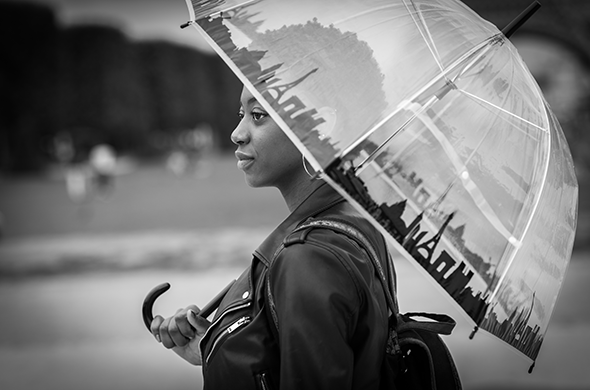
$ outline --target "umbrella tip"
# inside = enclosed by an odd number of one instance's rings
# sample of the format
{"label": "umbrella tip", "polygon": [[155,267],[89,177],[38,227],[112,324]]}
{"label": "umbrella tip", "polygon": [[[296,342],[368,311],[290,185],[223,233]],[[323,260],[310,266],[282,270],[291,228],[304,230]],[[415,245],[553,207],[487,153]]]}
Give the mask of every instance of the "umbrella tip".
{"label": "umbrella tip", "polygon": [[183,29],[189,26],[195,22],[191,20],[188,21],[180,25],[180,28]]}
{"label": "umbrella tip", "polygon": [[530,374],[532,373],[535,366],[536,361],[533,361],[532,365],[529,367],[528,372]]}
{"label": "umbrella tip", "polygon": [[479,329],[479,326],[475,326],[471,333],[469,337],[470,340],[472,340]]}
{"label": "umbrella tip", "polygon": [[508,39],[538,10],[542,5],[536,0],[531,4],[519,15],[504,28],[502,32]]}

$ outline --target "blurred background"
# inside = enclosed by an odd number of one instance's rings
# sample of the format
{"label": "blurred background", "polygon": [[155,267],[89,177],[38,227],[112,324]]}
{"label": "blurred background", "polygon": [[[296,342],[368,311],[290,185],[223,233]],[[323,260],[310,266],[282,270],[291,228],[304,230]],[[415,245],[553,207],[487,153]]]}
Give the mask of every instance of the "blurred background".
{"label": "blurred background", "polygon": [[[145,293],[161,282],[170,282],[173,288],[156,303],[156,311],[166,316],[191,303],[203,305],[249,264],[252,251],[288,213],[275,189],[249,189],[237,169],[229,136],[238,119],[240,83],[193,28],[179,29],[189,16],[183,0],[0,0],[0,267],[0,389],[200,389],[201,373],[158,345],[144,328],[139,311]],[[590,174],[590,0],[544,0],[541,8],[512,38],[558,117],[568,139],[580,185],[579,219],[573,259],[534,373],[527,374],[529,363],[504,344],[480,331],[474,340],[467,340],[472,324],[403,258],[398,265],[401,310],[447,312],[459,321],[458,329],[447,340],[456,359],[466,389],[590,389],[590,306],[585,299],[590,293]],[[527,0],[466,0],[475,11],[502,28],[531,3]]]}

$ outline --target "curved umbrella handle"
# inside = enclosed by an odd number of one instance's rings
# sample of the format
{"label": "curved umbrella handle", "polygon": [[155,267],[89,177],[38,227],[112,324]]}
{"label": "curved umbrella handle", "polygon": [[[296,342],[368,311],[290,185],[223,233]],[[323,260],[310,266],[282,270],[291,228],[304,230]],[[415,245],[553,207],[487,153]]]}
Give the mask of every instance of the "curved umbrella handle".
{"label": "curved umbrella handle", "polygon": [[[149,332],[151,332],[150,326],[153,320],[153,306],[156,299],[170,288],[170,283],[162,283],[154,288],[149,292],[144,300],[142,308],[142,314],[144,323]],[[200,317],[206,318],[219,306],[222,300],[236,280],[232,280],[229,284],[212,299],[198,314]]]}
{"label": "curved umbrella handle", "polygon": [[147,329],[151,332],[150,326],[153,320],[153,305],[158,297],[170,289],[170,283],[162,283],[154,288],[148,293],[143,302],[142,309],[142,315],[144,323]]}

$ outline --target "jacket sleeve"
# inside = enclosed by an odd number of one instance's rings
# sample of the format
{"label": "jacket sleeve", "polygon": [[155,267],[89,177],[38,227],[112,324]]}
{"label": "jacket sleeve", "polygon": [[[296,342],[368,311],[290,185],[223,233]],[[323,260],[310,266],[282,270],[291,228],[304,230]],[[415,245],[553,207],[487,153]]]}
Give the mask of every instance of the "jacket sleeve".
{"label": "jacket sleeve", "polygon": [[280,374],[280,389],[351,389],[354,357],[350,342],[361,303],[360,286],[349,264],[343,258],[343,253],[331,245],[308,241],[303,244],[296,244],[285,248],[275,260],[269,272],[269,284],[278,323],[278,333],[281,363]]}

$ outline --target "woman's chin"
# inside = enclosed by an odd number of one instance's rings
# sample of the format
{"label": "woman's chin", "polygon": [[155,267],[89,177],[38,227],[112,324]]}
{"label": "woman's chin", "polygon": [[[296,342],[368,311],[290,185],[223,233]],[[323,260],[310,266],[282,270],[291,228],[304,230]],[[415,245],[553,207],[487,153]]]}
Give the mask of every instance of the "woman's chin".
{"label": "woman's chin", "polygon": [[266,185],[257,178],[252,176],[252,175],[245,174],[245,179],[246,183],[249,187],[256,188],[265,187],[268,185]]}

